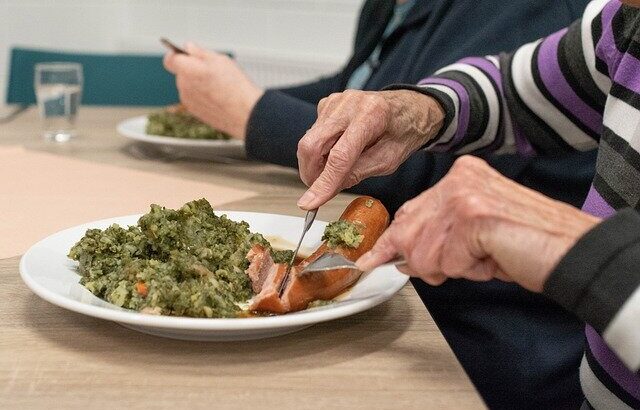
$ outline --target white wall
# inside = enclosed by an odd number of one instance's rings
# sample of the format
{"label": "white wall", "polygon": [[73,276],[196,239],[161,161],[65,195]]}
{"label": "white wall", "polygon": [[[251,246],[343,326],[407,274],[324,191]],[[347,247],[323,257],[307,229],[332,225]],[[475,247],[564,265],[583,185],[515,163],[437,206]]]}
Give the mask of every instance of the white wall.
{"label": "white wall", "polygon": [[163,52],[157,41],[161,35],[180,43],[189,39],[211,48],[232,50],[256,81],[268,85],[311,78],[338,68],[350,53],[356,20],[362,0],[74,0],[0,0],[0,101],[4,101],[8,70],[8,49],[15,45],[81,51],[116,52]]}

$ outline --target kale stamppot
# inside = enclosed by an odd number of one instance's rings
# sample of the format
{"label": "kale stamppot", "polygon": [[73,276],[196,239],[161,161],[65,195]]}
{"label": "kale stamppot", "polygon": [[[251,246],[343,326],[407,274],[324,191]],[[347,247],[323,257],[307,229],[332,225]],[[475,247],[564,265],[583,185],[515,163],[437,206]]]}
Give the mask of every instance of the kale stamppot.
{"label": "kale stamppot", "polygon": [[[137,225],[126,228],[114,225],[104,230],[90,229],[80,241],[72,247],[69,253],[70,258],[79,262],[80,283],[97,296],[119,306],[140,311],[182,316],[203,317],[235,317],[242,311],[237,305],[244,303],[253,296],[250,280],[245,272],[248,265],[246,255],[253,244],[261,244],[269,248],[269,244],[262,235],[250,232],[247,222],[235,222],[222,215],[216,215],[207,200],[201,199],[186,204],[177,211],[152,204],[150,212],[140,218]],[[271,251],[279,260],[287,257],[286,251]]]}
{"label": "kale stamppot", "polygon": [[153,113],[148,116],[146,130],[147,134],[189,139],[199,139],[224,140],[231,139],[229,135],[214,129],[199,120],[185,111],[179,111],[173,112],[165,110],[160,112]]}
{"label": "kale stamppot", "polygon": [[334,222],[329,223],[325,229],[322,240],[326,241],[328,246],[331,248],[335,248],[339,246],[343,246],[353,248],[358,248],[364,237],[360,232],[361,230],[358,224],[343,220],[339,220]]}

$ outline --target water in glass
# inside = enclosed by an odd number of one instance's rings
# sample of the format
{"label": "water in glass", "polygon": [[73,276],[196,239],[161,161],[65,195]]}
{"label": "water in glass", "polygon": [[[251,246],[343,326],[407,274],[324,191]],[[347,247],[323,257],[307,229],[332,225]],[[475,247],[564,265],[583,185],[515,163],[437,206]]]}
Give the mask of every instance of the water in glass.
{"label": "water in glass", "polygon": [[76,135],[75,122],[81,100],[83,79],[82,74],[82,65],[74,63],[42,63],[35,66],[35,87],[37,103],[43,123],[45,138],[58,142],[65,142]]}

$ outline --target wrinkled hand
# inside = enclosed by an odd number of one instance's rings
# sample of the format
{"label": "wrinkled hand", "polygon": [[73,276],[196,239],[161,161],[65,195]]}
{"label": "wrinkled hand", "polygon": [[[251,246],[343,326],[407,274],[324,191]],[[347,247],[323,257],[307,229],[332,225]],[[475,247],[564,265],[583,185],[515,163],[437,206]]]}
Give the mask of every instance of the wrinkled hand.
{"label": "wrinkled hand", "polygon": [[439,104],[432,98],[414,91],[406,90],[374,92],[348,90],[342,93],[333,94],[320,101],[318,108],[318,120],[300,141],[298,147],[298,157],[301,179],[310,187],[297,204],[304,209],[314,209],[325,203],[343,189],[353,186],[368,177],[390,174],[415,151],[436,135],[443,123],[444,114]]}
{"label": "wrinkled hand", "polygon": [[262,95],[264,91],[252,82],[240,68],[233,59],[223,54],[208,51],[192,44],[186,44],[187,55],[170,52],[165,55],[164,62],[165,68],[176,76],[176,83],[182,103],[190,113],[214,128],[228,134],[237,139],[244,139],[248,120],[252,109]]}
{"label": "wrinkled hand", "polygon": [[448,278],[464,278],[476,281],[485,281],[493,278],[515,282],[532,291],[541,292],[544,284],[550,273],[560,260],[582,235],[598,223],[599,219],[561,202],[556,201],[505,178],[480,159],[468,156],[459,158],[448,173],[438,184],[407,203],[397,212],[395,220],[379,239],[373,249],[356,262],[362,270],[369,270],[399,254],[407,258],[408,266],[402,270],[409,275],[419,277],[429,284],[439,285]]}

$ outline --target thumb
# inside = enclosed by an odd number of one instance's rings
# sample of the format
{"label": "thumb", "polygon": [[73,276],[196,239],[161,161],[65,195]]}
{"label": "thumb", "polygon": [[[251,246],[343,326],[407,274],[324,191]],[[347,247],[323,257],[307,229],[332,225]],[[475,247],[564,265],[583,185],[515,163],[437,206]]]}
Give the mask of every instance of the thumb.
{"label": "thumb", "polygon": [[173,74],[175,74],[177,70],[177,68],[175,62],[176,55],[173,51],[169,51],[164,55],[163,60],[163,65],[167,71],[168,71]]}
{"label": "thumb", "polygon": [[371,250],[360,257],[355,263],[361,271],[366,272],[371,270],[395,257],[398,253],[398,250],[393,240],[393,226],[391,226],[379,238]]}

